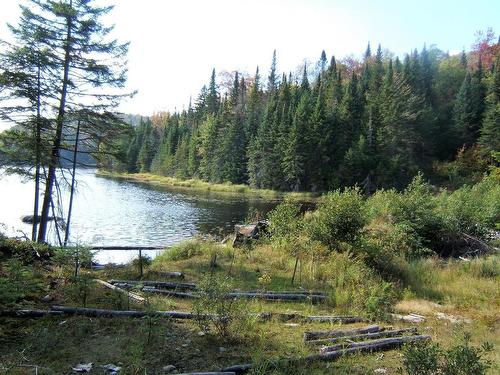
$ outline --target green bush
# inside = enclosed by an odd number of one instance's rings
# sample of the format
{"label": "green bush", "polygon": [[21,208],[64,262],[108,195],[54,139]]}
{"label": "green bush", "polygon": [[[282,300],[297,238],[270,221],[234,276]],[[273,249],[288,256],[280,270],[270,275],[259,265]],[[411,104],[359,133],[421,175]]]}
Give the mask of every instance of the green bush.
{"label": "green bush", "polygon": [[408,345],[405,349],[403,355],[403,367],[409,375],[436,375],[440,374],[439,363],[441,352],[439,345],[428,341]]}
{"label": "green bush", "polygon": [[20,302],[25,299],[31,299],[37,297],[43,289],[41,281],[31,265],[25,265],[21,260],[16,257],[14,257],[1,264],[0,274],[3,274],[0,278],[0,306],[10,306]]}
{"label": "green bush", "polygon": [[23,241],[3,236],[0,239],[0,252],[9,257],[15,257],[24,264],[30,264],[35,261],[46,260],[50,258],[53,254],[53,249],[48,245],[26,240],[27,241]]}
{"label": "green bush", "polygon": [[209,274],[202,278],[198,284],[197,298],[194,303],[194,313],[196,314],[198,324],[202,330],[208,330],[211,324],[219,336],[225,339],[230,338],[234,338],[238,333],[238,331],[246,314],[243,310],[243,306],[241,302],[236,299],[227,298],[227,294],[233,290],[233,284],[230,278],[213,274]]}
{"label": "green bush", "polygon": [[322,197],[318,204],[317,209],[308,222],[308,231],[312,239],[320,241],[331,249],[339,249],[343,243],[352,244],[356,243],[360,236],[363,228],[367,221],[367,216],[365,210],[365,203],[358,188],[348,188],[342,192],[338,191],[328,193]]}
{"label": "green bush", "polygon": [[331,288],[330,302],[335,306],[347,310],[353,310],[361,313],[370,320],[384,320],[388,318],[395,300],[395,295],[393,287],[391,283],[383,281],[373,270],[366,266],[362,260],[355,257],[348,253],[339,253],[335,252],[330,254],[328,261],[323,262],[319,268],[317,277]]}
{"label": "green bush", "polygon": [[446,350],[442,350],[439,345],[431,342],[426,342],[414,344],[407,346],[403,354],[403,368],[408,375],[482,375],[486,374],[487,369],[491,367],[491,363],[484,357],[493,350],[492,345],[485,343],[479,347],[469,345],[470,338],[470,334],[465,334],[462,341]]}
{"label": "green bush", "polygon": [[296,237],[303,227],[303,220],[300,216],[301,205],[293,200],[286,199],[268,214],[268,218],[270,225],[269,229],[274,241],[281,241]]}

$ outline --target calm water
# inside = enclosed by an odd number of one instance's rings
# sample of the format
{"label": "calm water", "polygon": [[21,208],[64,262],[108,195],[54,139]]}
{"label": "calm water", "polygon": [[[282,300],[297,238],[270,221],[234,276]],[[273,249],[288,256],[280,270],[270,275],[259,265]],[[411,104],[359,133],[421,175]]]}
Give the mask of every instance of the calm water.
{"label": "calm water", "polygon": [[[255,209],[265,214],[275,206],[276,202],[253,200],[237,197],[198,193],[181,192],[163,187],[105,178],[95,176],[94,170],[79,170],[78,175],[78,191],[74,201],[71,225],[70,242],[95,246],[126,245],[149,246],[167,246],[197,235],[228,233],[232,231],[234,224],[243,222]],[[20,216],[32,214],[34,183],[24,181],[18,176],[1,174],[0,179],[0,222],[3,226],[2,231],[10,235],[31,235],[31,225],[22,223]],[[136,256],[136,252],[114,251],[100,252],[96,257],[99,262],[124,262]],[[55,228],[50,228],[51,242],[55,243]],[[67,209],[67,190],[64,194],[63,207]]]}

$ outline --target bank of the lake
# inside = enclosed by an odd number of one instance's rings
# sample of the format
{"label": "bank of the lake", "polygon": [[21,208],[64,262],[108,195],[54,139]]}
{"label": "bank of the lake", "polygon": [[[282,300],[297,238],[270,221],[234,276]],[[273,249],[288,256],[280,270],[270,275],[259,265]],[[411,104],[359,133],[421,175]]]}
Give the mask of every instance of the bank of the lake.
{"label": "bank of the lake", "polygon": [[211,183],[198,179],[186,179],[186,180],[168,176],[161,176],[149,173],[121,173],[98,170],[96,176],[120,179],[142,183],[146,183],[170,187],[201,192],[208,192],[235,195],[244,195],[251,199],[281,200],[285,198],[290,198],[302,201],[313,201],[321,194],[309,192],[283,192],[274,190],[253,188],[248,185],[242,184],[233,184],[229,182],[219,184]]}

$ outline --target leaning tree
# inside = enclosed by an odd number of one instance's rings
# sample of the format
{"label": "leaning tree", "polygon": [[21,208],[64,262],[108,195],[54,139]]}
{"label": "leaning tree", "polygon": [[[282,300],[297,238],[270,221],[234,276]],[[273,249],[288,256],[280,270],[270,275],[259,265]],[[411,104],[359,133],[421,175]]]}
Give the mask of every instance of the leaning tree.
{"label": "leaning tree", "polygon": [[97,6],[93,0],[28,0],[28,5],[21,5],[21,16],[18,24],[10,27],[15,41],[11,43],[3,42],[7,47],[1,56],[2,64],[0,71],[0,99],[5,99],[9,105],[4,105],[0,113],[3,118],[13,121],[25,128],[38,129],[30,132],[34,135],[30,142],[24,141],[18,135],[17,142],[32,144],[25,149],[32,151],[36,165],[44,164],[45,187],[38,231],[38,242],[45,242],[50,209],[57,178],[56,173],[61,164],[61,150],[76,149],[78,140],[75,136],[77,127],[79,138],[94,146],[93,153],[102,149],[101,142],[112,139],[121,129],[118,125],[122,123],[114,111],[122,98],[131,94],[122,92],[126,79],[126,58],[128,43],[122,44],[109,36],[114,27],[103,25],[102,18],[112,10],[113,6]]}

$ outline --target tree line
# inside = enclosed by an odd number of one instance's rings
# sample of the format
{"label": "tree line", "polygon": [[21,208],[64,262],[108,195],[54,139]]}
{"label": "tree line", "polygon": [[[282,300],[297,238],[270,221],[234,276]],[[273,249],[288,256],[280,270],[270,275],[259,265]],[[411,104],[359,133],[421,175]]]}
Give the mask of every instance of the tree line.
{"label": "tree line", "polygon": [[144,119],[134,129],[133,137],[122,137],[122,150],[126,158],[120,163],[110,161],[102,167],[134,173],[145,172],[182,178],[198,178],[215,183],[229,182],[249,184],[255,187],[291,191],[325,191],[344,186],[361,185],[369,192],[382,187],[404,188],[419,171],[428,176],[436,176],[456,167],[446,164],[458,159],[464,164],[474,164],[473,169],[485,170],[487,164],[497,162],[500,149],[500,121],[499,100],[500,80],[499,45],[490,30],[478,39],[471,51],[452,56],[434,47],[411,51],[401,60],[379,46],[373,54],[369,45],[361,61],[328,59],[324,50],[315,66],[303,66],[302,77],[278,73],[276,50],[265,81],[258,67],[253,78],[244,78],[242,73],[234,72],[232,86],[223,91],[218,85],[215,69],[193,104],[186,110],[170,113],[159,113]]}

